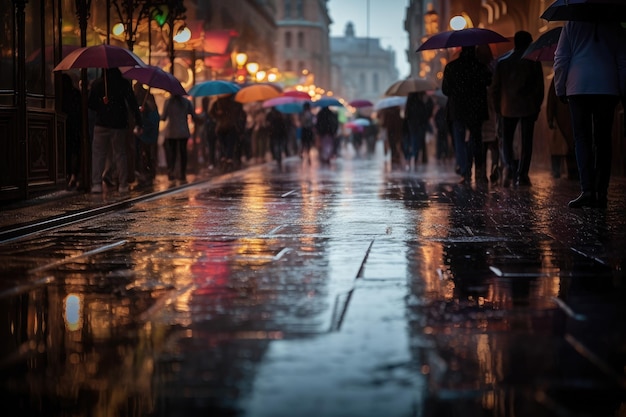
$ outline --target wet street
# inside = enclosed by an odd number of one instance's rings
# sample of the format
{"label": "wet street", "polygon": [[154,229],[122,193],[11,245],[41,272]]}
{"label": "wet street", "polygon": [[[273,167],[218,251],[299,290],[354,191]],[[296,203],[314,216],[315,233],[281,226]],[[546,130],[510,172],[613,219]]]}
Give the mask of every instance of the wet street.
{"label": "wet street", "polygon": [[626,248],[626,180],[615,179],[609,192],[609,210],[568,210],[567,201],[578,195],[578,183],[531,170],[532,188],[504,188],[494,185],[460,185],[451,165],[430,164],[407,170],[390,168],[379,148],[375,157],[356,156],[349,147],[330,167],[288,158],[280,171],[275,164],[254,166],[134,203],[118,211],[0,243],[0,338],[0,396],[9,416],[156,416],[327,417],[466,416],[471,417],[626,416]]}

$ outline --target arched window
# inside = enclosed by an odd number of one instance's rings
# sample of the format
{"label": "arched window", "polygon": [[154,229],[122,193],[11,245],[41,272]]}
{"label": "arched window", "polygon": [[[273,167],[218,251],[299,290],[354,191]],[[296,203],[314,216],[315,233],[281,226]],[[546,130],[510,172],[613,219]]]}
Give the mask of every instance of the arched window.
{"label": "arched window", "polygon": [[302,18],[304,17],[303,4],[302,0],[296,0],[296,17],[298,18]]}
{"label": "arched window", "polygon": [[292,15],[292,1],[290,0],[285,0],[284,3],[284,15],[286,18],[290,18]]}
{"label": "arched window", "polygon": [[304,32],[298,32],[297,39],[298,48],[303,49],[305,48],[304,44],[305,42]]}
{"label": "arched window", "polygon": [[285,32],[285,48],[291,48],[292,44],[292,34],[290,31],[286,31],[288,32]]}

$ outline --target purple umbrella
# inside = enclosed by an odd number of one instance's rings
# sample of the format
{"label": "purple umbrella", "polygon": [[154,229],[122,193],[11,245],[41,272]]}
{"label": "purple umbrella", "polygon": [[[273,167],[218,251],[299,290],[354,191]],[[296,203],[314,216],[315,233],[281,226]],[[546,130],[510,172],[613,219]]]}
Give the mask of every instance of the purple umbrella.
{"label": "purple umbrella", "polygon": [[626,20],[626,2],[623,0],[555,0],[544,12],[540,17],[548,21],[609,21],[620,22]]}
{"label": "purple umbrella", "polygon": [[446,31],[433,35],[418,48],[417,52],[425,50],[440,49],[455,47],[473,46],[493,43],[510,42],[507,38],[492,30],[481,28],[466,28],[466,29]]}
{"label": "purple umbrella", "polygon": [[546,32],[540,36],[533,42],[529,46],[525,52],[523,58],[535,61],[554,61],[554,56],[562,28],[563,27],[556,27]]}
{"label": "purple umbrella", "polygon": [[167,91],[175,95],[187,95],[186,91],[181,84],[179,80],[170,73],[165,71],[158,67],[150,65],[146,65],[144,66],[140,66],[121,69],[122,74],[125,78],[132,79],[149,86]]}

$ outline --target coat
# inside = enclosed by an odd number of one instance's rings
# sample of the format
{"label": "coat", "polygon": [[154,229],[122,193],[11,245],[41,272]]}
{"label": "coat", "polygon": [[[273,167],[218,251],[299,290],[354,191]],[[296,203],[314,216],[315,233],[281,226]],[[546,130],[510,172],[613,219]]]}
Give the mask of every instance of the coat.
{"label": "coat", "polygon": [[491,83],[492,75],[488,67],[482,63],[473,55],[466,55],[462,52],[460,57],[445,66],[442,84],[442,91],[448,98],[449,116],[451,121],[460,121],[470,126],[475,126],[480,125],[483,121],[488,119],[487,88]]}
{"label": "coat", "polygon": [[517,118],[521,117],[538,116],[544,97],[544,78],[541,62],[522,58],[524,50],[516,50],[500,59],[496,64],[491,91],[495,112],[505,117]]}
{"label": "coat", "polygon": [[179,95],[174,95],[167,99],[164,105],[161,120],[169,120],[169,121],[165,129],[164,136],[167,139],[186,139],[190,137],[190,132],[188,120],[188,116],[195,117],[195,112],[193,104],[189,99]]}
{"label": "coat", "polygon": [[590,94],[613,95],[626,95],[626,35],[618,23],[605,23],[579,22],[569,21],[564,26],[561,33],[555,54],[554,66],[556,95],[560,97],[565,96]]}

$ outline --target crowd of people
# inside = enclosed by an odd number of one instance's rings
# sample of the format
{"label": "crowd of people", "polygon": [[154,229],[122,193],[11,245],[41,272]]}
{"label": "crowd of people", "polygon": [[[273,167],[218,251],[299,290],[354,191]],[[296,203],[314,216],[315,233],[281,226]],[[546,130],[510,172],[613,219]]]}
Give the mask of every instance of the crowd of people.
{"label": "crowd of people", "polygon": [[[460,183],[500,183],[505,187],[527,187],[532,185],[529,173],[533,154],[534,129],[545,97],[543,68],[540,62],[523,57],[533,40],[530,32],[518,31],[514,37],[514,49],[495,59],[488,46],[463,46],[458,57],[445,65],[440,95],[417,91],[408,94],[405,105],[382,108],[373,113],[356,113],[361,125],[353,125],[346,136],[336,112],[328,107],[313,109],[310,102],[305,102],[298,113],[283,113],[274,107],[264,108],[260,102],[247,105],[237,102],[232,94],[201,98],[201,111],[196,112],[194,102],[185,96],[173,95],[166,99],[160,112],[154,97],[143,85],[125,79],[118,68],[107,69],[90,85],[89,99],[92,164],[90,188],[93,193],[103,192],[103,187],[114,187],[121,192],[128,192],[130,183],[137,181],[138,186],[151,186],[157,173],[159,132],[164,134],[164,148],[168,180],[186,182],[189,139],[199,137],[206,168],[236,169],[243,161],[264,162],[270,157],[281,167],[284,156],[297,155],[309,162],[311,149],[316,148],[321,163],[328,164],[339,154],[342,138],[349,138],[357,151],[367,141],[367,152],[372,153],[378,137],[383,136],[385,153],[393,166],[428,164],[427,134],[435,138],[437,159],[444,160],[453,155]],[[547,124],[554,133],[550,143],[553,177],[559,177],[564,163],[567,167],[568,178],[580,180],[581,194],[569,203],[569,208],[607,207],[611,160],[611,133],[616,106],[626,95],[626,71],[625,30],[617,24],[570,21],[563,28],[554,58],[554,76],[548,89],[546,108]],[[76,188],[79,182],[81,120],[79,91],[68,76],[63,75],[62,108],[67,117],[67,162],[68,188]]]}

